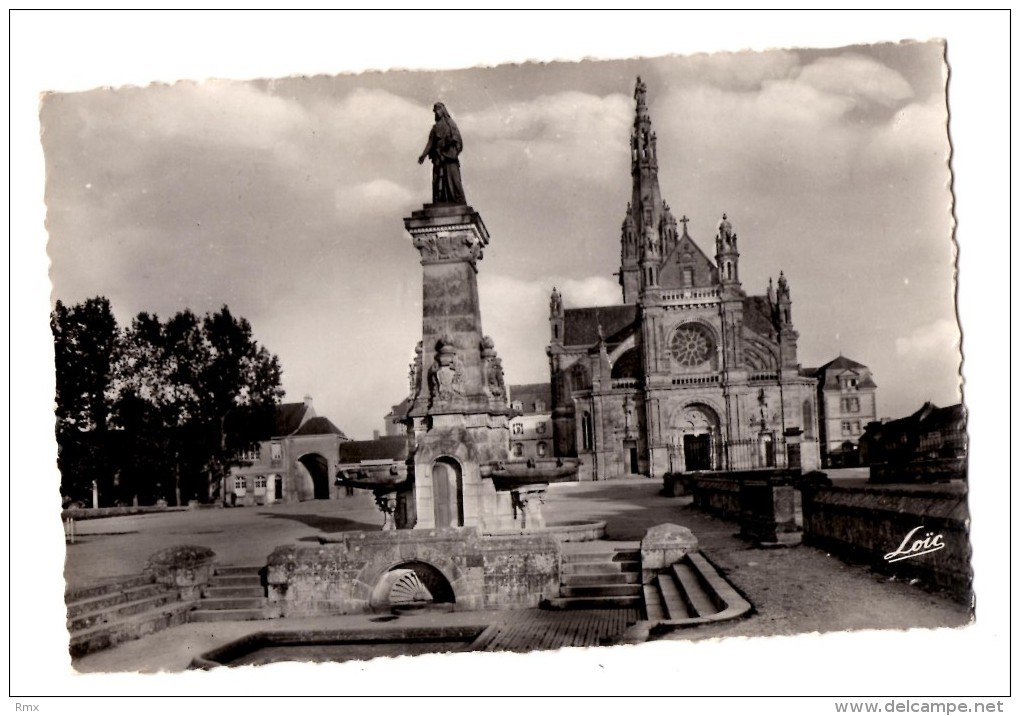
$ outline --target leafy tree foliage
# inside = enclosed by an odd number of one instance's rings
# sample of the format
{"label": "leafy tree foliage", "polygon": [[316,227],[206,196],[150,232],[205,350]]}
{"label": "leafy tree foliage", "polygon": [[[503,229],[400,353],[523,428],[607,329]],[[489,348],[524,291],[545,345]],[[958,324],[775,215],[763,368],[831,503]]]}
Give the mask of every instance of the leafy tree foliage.
{"label": "leafy tree foliage", "polygon": [[69,307],[58,301],[51,315],[51,327],[54,337],[56,377],[56,431],[59,449],[58,465],[61,470],[64,494],[88,501],[93,479],[104,489],[113,481],[113,471],[107,446],[115,350],[118,340],[118,328],[108,300],[103,297],[96,297],[74,306]]}
{"label": "leafy tree foliage", "polygon": [[[279,360],[255,341],[248,321],[234,317],[226,307],[200,318],[187,309],[164,321],[148,313],[139,313],[125,329],[118,330],[106,299],[90,299],[83,307],[99,300],[110,320],[90,318],[103,312],[91,307],[86,325],[77,317],[83,308],[66,309],[58,302],[52,320],[58,355],[58,435],[63,459],[61,465],[65,494],[85,500],[92,479],[96,479],[107,503],[120,499],[149,503],[161,498],[180,504],[189,499],[211,499],[236,450],[264,437],[282,393]],[[91,444],[94,456],[82,447],[81,443]],[[227,420],[236,413],[244,416],[243,420]],[[228,431],[228,425],[242,428]]]}

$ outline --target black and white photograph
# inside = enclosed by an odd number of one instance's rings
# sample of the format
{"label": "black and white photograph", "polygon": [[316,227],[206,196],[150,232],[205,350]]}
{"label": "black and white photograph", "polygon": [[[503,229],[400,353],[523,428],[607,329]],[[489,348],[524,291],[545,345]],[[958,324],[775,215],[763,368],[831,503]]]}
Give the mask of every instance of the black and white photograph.
{"label": "black and white photograph", "polygon": [[[984,337],[1007,306],[1000,272],[1009,264],[1008,195],[1001,166],[978,176],[972,114],[956,99],[982,93],[965,61],[983,45],[953,20],[993,23],[1000,13],[636,13],[116,13],[30,14],[32,30],[61,27],[53,39],[93,32],[108,54],[141,52],[147,36],[194,26],[197,38],[222,38],[190,59],[111,71],[102,61],[84,78],[50,70],[31,81],[30,171],[11,203],[30,260],[11,255],[12,347],[22,324],[31,328],[29,355],[12,355],[11,639],[51,670],[12,679],[12,695],[242,695],[607,694],[690,696],[1008,696],[1004,614],[1009,536],[1004,462],[987,456],[1005,444],[1005,406],[988,407],[997,348]],[[26,519],[48,553],[35,560],[19,528]],[[34,602],[42,626],[15,625],[20,602]],[[987,135],[1008,142],[1006,118],[990,115]],[[1005,663],[976,675],[973,650]],[[517,48],[509,39],[546,20],[550,25]],[[33,420],[17,426],[13,406],[31,399]],[[29,576],[32,598],[14,588]],[[25,497],[16,475],[33,476]]]}

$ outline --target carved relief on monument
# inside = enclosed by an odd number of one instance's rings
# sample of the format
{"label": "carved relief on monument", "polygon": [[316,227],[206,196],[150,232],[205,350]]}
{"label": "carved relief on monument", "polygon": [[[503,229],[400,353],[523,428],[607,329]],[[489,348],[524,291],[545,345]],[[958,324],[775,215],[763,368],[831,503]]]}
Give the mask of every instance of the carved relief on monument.
{"label": "carved relief on monument", "polygon": [[506,396],[502,363],[494,348],[494,341],[486,335],[481,343],[481,348],[483,379],[483,385],[489,396],[503,400]]}
{"label": "carved relief on monument", "polygon": [[415,347],[415,357],[409,366],[409,379],[410,397],[414,397],[420,392],[420,383],[422,372],[422,360],[423,346],[420,340]]}
{"label": "carved relief on monument", "polygon": [[458,346],[448,335],[443,335],[436,344],[435,357],[429,372],[430,401],[433,405],[438,401],[448,401],[463,396],[463,367],[461,359],[457,354]]}
{"label": "carved relief on monument", "polygon": [[482,258],[483,243],[469,225],[444,227],[443,231],[431,231],[420,233],[414,233],[413,244],[420,252],[423,260],[435,261],[454,260],[466,260],[473,263]]}

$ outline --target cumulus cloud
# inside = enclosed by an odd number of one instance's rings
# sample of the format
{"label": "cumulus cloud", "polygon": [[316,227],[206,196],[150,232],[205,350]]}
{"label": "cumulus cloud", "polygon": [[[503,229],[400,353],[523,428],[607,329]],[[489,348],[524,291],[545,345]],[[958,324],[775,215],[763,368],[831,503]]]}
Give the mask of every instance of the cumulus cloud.
{"label": "cumulus cloud", "polygon": [[459,121],[462,133],[470,133],[475,143],[472,153],[480,156],[488,171],[503,171],[507,168],[527,167],[529,172],[539,167],[542,172],[555,177],[569,177],[573,180],[598,181],[617,176],[620,161],[607,160],[606,148],[611,148],[621,158],[626,158],[626,144],[620,151],[620,145],[625,142],[632,117],[631,103],[625,96],[617,94],[601,97],[579,92],[570,91],[537,97],[529,101],[508,103],[466,115]]}
{"label": "cumulus cloud", "polygon": [[913,96],[913,90],[902,75],[872,58],[853,53],[847,53],[836,57],[822,57],[802,69],[797,76],[797,82],[811,87],[826,94],[851,98],[856,102],[873,102],[886,107],[891,107]]}
{"label": "cumulus cloud", "polygon": [[410,189],[387,179],[378,178],[373,180],[350,186],[339,187],[336,191],[336,206],[341,217],[350,220],[367,215],[394,215],[413,202],[416,195]]}
{"label": "cumulus cloud", "polygon": [[895,340],[895,348],[898,355],[905,358],[924,356],[934,353],[952,353],[958,350],[960,335],[957,323],[949,319],[940,319],[932,323],[917,328],[907,336]]}
{"label": "cumulus cloud", "polygon": [[356,88],[338,100],[331,97],[318,98],[310,103],[312,110],[319,119],[319,128],[337,141],[334,146],[346,154],[370,157],[374,154],[395,152],[415,157],[424,144],[431,119],[431,108],[384,90],[364,88]]}
{"label": "cumulus cloud", "polygon": [[796,53],[788,51],[775,51],[762,53],[749,52],[705,54],[697,55],[686,58],[682,61],[683,74],[678,80],[678,85],[690,81],[729,91],[745,92],[760,89],[765,81],[783,79],[788,77],[799,68],[799,60]]}
{"label": "cumulus cloud", "polygon": [[84,135],[121,133],[134,143],[142,144],[170,140],[180,140],[190,144],[266,149],[276,149],[310,121],[307,113],[296,101],[271,95],[251,84],[209,80],[202,82],[182,82],[176,84],[114,90],[99,90],[80,96],[80,112]]}

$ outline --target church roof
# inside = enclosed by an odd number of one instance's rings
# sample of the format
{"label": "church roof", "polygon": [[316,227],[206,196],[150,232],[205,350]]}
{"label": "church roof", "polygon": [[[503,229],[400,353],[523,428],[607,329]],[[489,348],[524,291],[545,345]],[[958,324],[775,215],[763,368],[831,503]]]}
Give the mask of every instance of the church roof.
{"label": "church roof", "polygon": [[[684,287],[683,274],[683,268],[687,267],[692,269],[694,282],[692,286],[697,288],[715,285],[717,278],[717,270],[715,264],[690,236],[686,234],[686,229],[675,245],[663,258],[660,267],[658,278],[659,285],[663,288],[679,288]],[[684,260],[685,254],[690,254],[690,259]]]}
{"label": "church roof", "polygon": [[368,460],[387,460],[404,461],[408,456],[406,436],[384,436],[374,440],[341,442],[339,446],[339,463],[343,464],[350,463],[358,463]]}
{"label": "church roof", "polygon": [[302,424],[292,435],[322,435],[335,434],[346,440],[346,435],[326,417],[313,417]]}
{"label": "church roof", "polygon": [[509,389],[510,401],[515,402],[520,401],[523,406],[523,412],[526,414],[538,412],[535,406],[537,402],[542,402],[545,407],[543,412],[551,411],[552,403],[551,383],[533,384],[511,385]]}
{"label": "church roof", "polygon": [[767,296],[746,296],[744,302],[743,323],[744,327],[758,334],[771,339],[774,333],[771,315],[771,308]]}
{"label": "church roof", "polygon": [[841,355],[835,359],[819,367],[815,373],[831,370],[860,369],[867,369],[867,366]]}
{"label": "church roof", "polygon": [[633,326],[638,314],[638,307],[634,304],[572,309],[564,310],[564,346],[592,345],[599,341],[599,328],[601,324],[602,336],[607,339]]}

